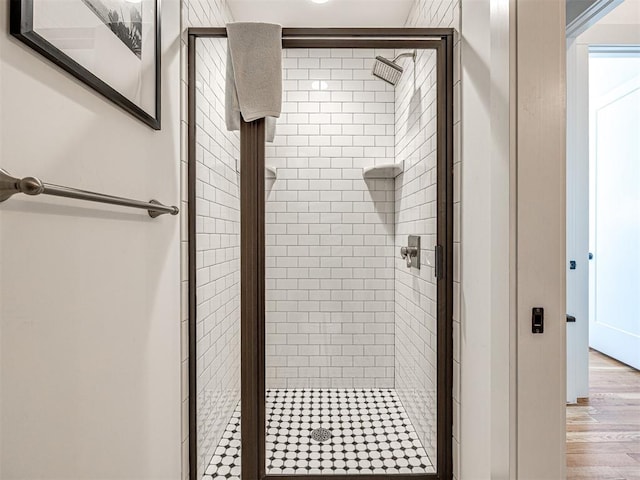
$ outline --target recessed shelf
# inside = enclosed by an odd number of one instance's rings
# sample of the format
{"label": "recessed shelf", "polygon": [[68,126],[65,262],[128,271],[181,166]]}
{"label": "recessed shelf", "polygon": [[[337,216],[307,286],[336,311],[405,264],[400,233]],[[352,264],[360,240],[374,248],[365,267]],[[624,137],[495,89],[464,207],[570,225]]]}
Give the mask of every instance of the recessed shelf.
{"label": "recessed shelf", "polygon": [[277,170],[275,167],[267,166],[265,168],[265,179],[273,179],[273,180],[277,179]]}
{"label": "recessed shelf", "polygon": [[403,164],[387,164],[378,166],[363,168],[363,178],[368,179],[392,179],[396,177],[403,172]]}

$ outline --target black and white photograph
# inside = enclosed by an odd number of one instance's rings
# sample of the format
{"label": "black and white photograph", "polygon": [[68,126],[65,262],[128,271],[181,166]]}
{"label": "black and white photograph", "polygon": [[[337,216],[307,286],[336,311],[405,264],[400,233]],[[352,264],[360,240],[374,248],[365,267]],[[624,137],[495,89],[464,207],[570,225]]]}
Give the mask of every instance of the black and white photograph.
{"label": "black and white photograph", "polygon": [[128,112],[154,129],[160,129],[160,51],[159,0],[11,0],[11,33],[26,44]]}
{"label": "black and white photograph", "polygon": [[142,43],[142,12],[139,2],[135,2],[124,0],[82,0],[96,15],[138,58],[141,58]]}

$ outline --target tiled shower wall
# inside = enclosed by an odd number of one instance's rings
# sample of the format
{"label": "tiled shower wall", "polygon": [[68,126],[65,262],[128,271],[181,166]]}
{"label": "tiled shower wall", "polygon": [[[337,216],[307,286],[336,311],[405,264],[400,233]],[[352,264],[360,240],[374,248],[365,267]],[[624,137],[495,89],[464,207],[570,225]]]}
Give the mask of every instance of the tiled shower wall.
{"label": "tiled shower wall", "polygon": [[[240,334],[239,243],[239,178],[236,171],[236,161],[239,157],[239,138],[237,133],[227,132],[224,119],[224,101],[226,50],[226,39],[200,39],[197,46],[196,121],[196,159],[197,163],[196,198],[197,269],[196,276],[198,306],[197,329],[197,408],[199,469],[203,469],[208,463],[240,398]],[[226,3],[220,0],[189,0],[183,4],[183,27],[223,25],[232,19]],[[186,185],[186,152],[183,151],[183,185]],[[186,239],[186,215],[183,214],[183,239]],[[188,312],[183,310],[183,330],[185,332]],[[186,75],[183,79],[183,101],[186,101]],[[186,266],[186,241],[182,255]],[[183,464],[188,467],[187,457],[183,454]],[[182,212],[187,212],[184,195]],[[185,371],[188,352],[184,351]],[[185,295],[184,304],[189,305]]]}
{"label": "tiled shower wall", "polygon": [[[396,355],[396,390],[431,459],[436,459],[436,311],[437,299],[433,265],[436,240],[436,59],[435,52],[418,51],[416,63],[404,60],[405,71],[396,89],[396,159],[404,164],[404,173],[396,178],[396,250],[407,244],[407,235],[421,235],[421,269],[408,269],[404,261],[396,258],[395,291]],[[407,27],[459,27],[459,0],[417,0],[407,20]],[[458,472],[457,454],[458,450],[459,388],[459,336],[459,275],[454,273],[454,476]],[[458,273],[460,191],[454,186],[454,269]],[[454,104],[459,103],[459,68],[454,68]],[[459,137],[459,115],[454,115],[454,143]],[[460,167],[458,154],[454,160],[454,177],[459,178]],[[459,62],[457,45],[454,51],[455,62]],[[454,151],[459,151],[455,144]]]}
{"label": "tiled shower wall", "polygon": [[284,80],[283,113],[278,122],[275,144],[267,146],[266,164],[277,168],[277,181],[267,180],[267,387],[394,387],[394,187],[393,180],[363,180],[362,167],[394,163],[394,88],[370,75],[375,55],[391,56],[393,52],[356,49],[285,49],[284,54]]}
{"label": "tiled shower wall", "polygon": [[205,463],[211,458],[229,419],[239,400],[240,388],[240,226],[239,177],[236,170],[236,162],[239,157],[239,135],[226,131],[223,106],[225,79],[226,39],[200,39],[198,47],[196,95],[196,158],[197,164],[196,187],[196,239],[197,331],[198,412],[200,461]]}
{"label": "tiled shower wall", "polygon": [[436,235],[436,132],[436,55],[434,51],[418,51],[415,64],[405,59],[405,72],[396,89],[396,159],[404,164],[404,172],[396,178],[396,249],[406,245],[408,235],[418,235],[421,239],[421,268],[407,268],[405,261],[396,257],[395,293],[396,355],[396,389],[430,457],[435,459],[436,433],[436,360],[437,356],[436,313],[437,301],[433,251],[437,240]]}

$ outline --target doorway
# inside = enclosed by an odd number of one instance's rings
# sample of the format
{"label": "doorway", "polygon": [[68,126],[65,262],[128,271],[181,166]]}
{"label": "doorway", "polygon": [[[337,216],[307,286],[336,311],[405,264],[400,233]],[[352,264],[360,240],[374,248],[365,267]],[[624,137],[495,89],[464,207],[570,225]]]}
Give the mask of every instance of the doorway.
{"label": "doorway", "polygon": [[[640,3],[635,0],[608,2],[604,0],[597,2],[597,14],[581,20],[584,28],[567,39],[567,117],[567,331],[567,403],[588,397],[588,349],[590,345],[631,364],[635,362],[632,351],[636,350],[639,326],[635,312],[639,306],[631,304],[638,293],[629,294],[629,290],[637,289],[635,252],[634,227],[638,223],[633,195],[623,202],[610,202],[623,188],[626,182],[632,175],[638,147],[628,129],[633,127],[636,98],[634,79],[638,74],[638,46],[640,42]],[[623,345],[627,353],[613,351]],[[615,158],[624,157],[624,166]],[[620,258],[615,252],[626,252]],[[622,169],[630,169],[626,174],[622,175]],[[620,307],[629,313],[620,313]]]}
{"label": "doorway", "polygon": [[[599,18],[591,19],[584,31],[568,40],[567,235],[567,440],[568,478],[604,478],[608,475],[622,475],[615,470],[624,457],[640,427],[624,415],[637,403],[623,391],[638,381],[640,341],[640,235],[640,204],[636,193],[640,170],[640,144],[636,133],[640,127],[638,112],[640,108],[640,29],[640,3],[631,0],[618,2]],[[608,451],[607,439],[611,432],[620,442],[617,448],[622,456],[616,460],[599,458],[599,454]],[[617,423],[625,423],[625,432],[618,431]],[[609,412],[609,418],[596,416],[601,411]],[[611,384],[622,380],[629,383]],[[609,433],[603,436],[603,427]]]}
{"label": "doorway", "polygon": [[[275,144],[265,146],[265,121],[242,123],[239,137],[231,138],[218,125],[224,97],[223,69],[226,47],[226,29],[214,28],[189,29],[189,374],[190,478],[292,479],[407,478],[452,478],[452,243],[453,239],[452,126],[452,29],[283,29],[285,103]],[[390,58],[413,52],[403,65],[401,80],[394,87],[370,76],[372,62],[379,57]],[[416,255],[400,259],[400,247],[413,248]]]}

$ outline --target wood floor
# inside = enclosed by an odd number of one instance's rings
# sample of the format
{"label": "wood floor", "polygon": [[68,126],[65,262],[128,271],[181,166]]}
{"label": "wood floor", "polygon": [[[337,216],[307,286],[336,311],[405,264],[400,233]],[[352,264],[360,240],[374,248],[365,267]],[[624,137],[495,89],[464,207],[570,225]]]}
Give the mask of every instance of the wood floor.
{"label": "wood floor", "polygon": [[611,480],[640,480],[640,372],[598,352],[591,350],[590,355],[590,397],[567,407],[567,478],[571,480]]}

